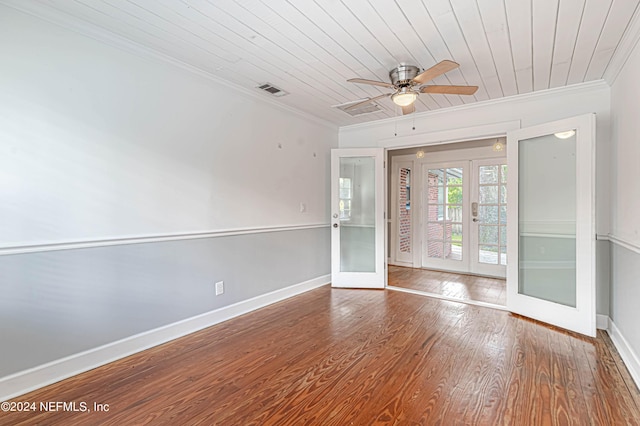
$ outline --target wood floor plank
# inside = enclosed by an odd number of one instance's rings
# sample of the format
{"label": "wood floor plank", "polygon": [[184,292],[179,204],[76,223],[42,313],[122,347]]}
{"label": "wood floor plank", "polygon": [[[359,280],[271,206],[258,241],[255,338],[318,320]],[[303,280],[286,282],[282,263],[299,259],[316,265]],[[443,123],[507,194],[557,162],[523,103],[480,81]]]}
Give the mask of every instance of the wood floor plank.
{"label": "wood floor plank", "polygon": [[455,299],[483,302],[504,306],[506,302],[506,281],[502,279],[452,273],[423,269],[402,267],[389,265],[389,281],[387,285],[413,290],[440,295]]}
{"label": "wood floor plank", "polygon": [[[334,289],[323,287],[151,349],[17,398],[16,401],[83,401],[109,404],[109,412],[0,412],[0,425],[86,425],[157,425],[381,425],[526,425],[551,424],[640,425],[639,394],[605,334],[593,340],[501,311],[394,291]],[[396,279],[409,279],[410,275],[400,269]]]}

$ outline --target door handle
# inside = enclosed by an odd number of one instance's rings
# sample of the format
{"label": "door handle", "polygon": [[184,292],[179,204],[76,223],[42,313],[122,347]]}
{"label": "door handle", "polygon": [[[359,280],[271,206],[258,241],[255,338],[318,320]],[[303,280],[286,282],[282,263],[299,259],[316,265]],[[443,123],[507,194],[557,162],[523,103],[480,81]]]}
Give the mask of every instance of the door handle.
{"label": "door handle", "polygon": [[336,223],[334,223],[333,226],[334,228],[338,228],[340,226]]}

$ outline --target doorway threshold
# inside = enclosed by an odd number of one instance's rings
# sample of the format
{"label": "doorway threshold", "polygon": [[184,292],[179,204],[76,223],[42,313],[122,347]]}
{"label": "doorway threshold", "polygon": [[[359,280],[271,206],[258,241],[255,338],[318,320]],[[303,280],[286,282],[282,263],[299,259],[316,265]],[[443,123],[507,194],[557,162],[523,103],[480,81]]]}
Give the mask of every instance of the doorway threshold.
{"label": "doorway threshold", "polygon": [[464,299],[456,298],[434,293],[411,289],[393,286],[386,286],[386,289],[396,291],[408,293],[423,296],[454,302],[483,307],[504,311],[508,311],[506,306],[490,303],[472,300],[470,299]]}

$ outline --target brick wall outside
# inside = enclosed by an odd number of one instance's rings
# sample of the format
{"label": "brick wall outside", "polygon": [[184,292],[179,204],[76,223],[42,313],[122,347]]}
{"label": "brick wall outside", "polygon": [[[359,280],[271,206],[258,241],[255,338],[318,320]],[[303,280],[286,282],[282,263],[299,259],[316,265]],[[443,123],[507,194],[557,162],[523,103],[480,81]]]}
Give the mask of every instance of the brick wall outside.
{"label": "brick wall outside", "polygon": [[407,187],[410,182],[410,169],[401,167],[400,172],[399,187],[400,185],[399,196],[399,248],[402,253],[411,253],[411,222],[410,211],[407,207],[408,197],[411,194],[407,194]]}

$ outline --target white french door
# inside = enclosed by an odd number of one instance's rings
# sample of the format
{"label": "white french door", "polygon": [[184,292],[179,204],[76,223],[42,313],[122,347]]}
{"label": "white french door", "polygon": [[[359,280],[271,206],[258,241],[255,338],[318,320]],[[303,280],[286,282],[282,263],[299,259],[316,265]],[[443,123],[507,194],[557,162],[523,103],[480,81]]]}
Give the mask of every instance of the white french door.
{"label": "white french door", "polygon": [[331,156],[331,238],[332,287],[384,288],[386,281],[385,256],[384,189],[383,148],[371,148],[369,149],[332,149]]}
{"label": "white french door", "polygon": [[469,268],[469,242],[467,237],[469,201],[468,192],[469,161],[456,162],[423,164],[422,169],[422,243],[422,267],[461,272],[467,272]]}
{"label": "white french door", "polygon": [[472,160],[472,186],[470,207],[471,211],[470,234],[470,273],[500,277],[506,277],[507,246],[507,169],[506,158],[493,159]]}
{"label": "white french door", "polygon": [[500,277],[506,277],[506,213],[507,209],[506,188],[506,158],[424,164],[422,171],[422,212],[423,234],[422,266],[427,268]]}
{"label": "white french door", "polygon": [[595,280],[594,159],[595,115],[589,114],[509,132],[507,139],[509,177],[507,187],[510,199],[508,218],[507,306],[510,311],[587,335],[596,336]]}

